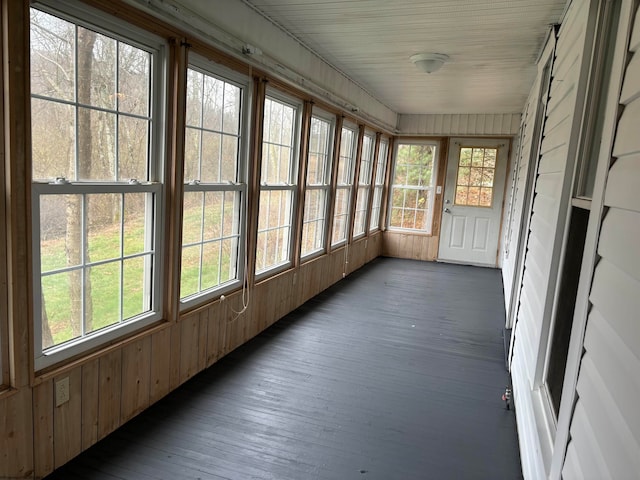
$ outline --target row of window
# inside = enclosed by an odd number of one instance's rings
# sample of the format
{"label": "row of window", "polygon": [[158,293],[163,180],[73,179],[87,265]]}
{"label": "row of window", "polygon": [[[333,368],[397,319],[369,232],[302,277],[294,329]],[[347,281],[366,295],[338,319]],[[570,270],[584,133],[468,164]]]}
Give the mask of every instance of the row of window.
{"label": "row of window", "polygon": [[[164,42],[144,32],[138,32],[65,2],[64,13],[46,2],[31,9],[31,53],[32,184],[36,369],[42,368],[113,337],[158,320],[161,315],[165,191],[163,162],[166,59]],[[301,101],[269,88],[264,102],[255,263],[257,279],[291,266],[296,232],[295,209],[300,191],[304,192],[300,257],[306,259],[379,228],[390,142],[365,129],[361,140],[358,126],[345,122],[336,134],[336,117],[314,107],[310,117],[307,159],[299,159],[302,106]],[[249,79],[195,58],[187,70],[184,146],[184,178],[180,288],[181,305],[189,305],[239,287],[245,278],[247,222]],[[434,145],[399,144],[400,153],[409,148],[393,186],[391,227],[427,229],[426,220],[436,155]],[[305,164],[304,189],[298,190],[298,167]],[[334,140],[340,143],[334,160]],[[356,155],[361,141],[360,163]],[[335,186],[330,182],[335,169]]]}

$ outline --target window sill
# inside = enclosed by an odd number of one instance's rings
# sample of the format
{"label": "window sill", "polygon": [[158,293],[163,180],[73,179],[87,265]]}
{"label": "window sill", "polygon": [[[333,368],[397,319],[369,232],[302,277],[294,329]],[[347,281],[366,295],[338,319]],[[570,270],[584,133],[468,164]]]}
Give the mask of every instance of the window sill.
{"label": "window sill", "polygon": [[8,385],[3,385],[1,386],[0,387],[0,401],[9,398],[14,395],[18,392],[18,389],[12,387]]}
{"label": "window sill", "polygon": [[37,385],[49,379],[67,372],[75,368],[105,355],[113,351],[124,347],[150,335],[169,327],[174,323],[164,320],[159,320],[149,325],[140,325],[140,329],[110,341],[106,339],[103,344],[92,349],[87,350],[67,359],[61,359],[50,366],[45,366],[36,370],[32,386]]}
{"label": "window sill", "polygon": [[424,231],[404,229],[402,229],[390,227],[384,233],[393,234],[414,235],[428,237],[434,237],[433,233],[428,232]]}

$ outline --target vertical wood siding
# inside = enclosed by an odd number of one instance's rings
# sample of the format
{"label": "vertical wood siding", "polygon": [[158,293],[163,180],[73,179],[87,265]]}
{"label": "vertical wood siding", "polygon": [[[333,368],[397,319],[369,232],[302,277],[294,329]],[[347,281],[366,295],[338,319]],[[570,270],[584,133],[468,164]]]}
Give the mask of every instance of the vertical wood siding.
{"label": "vertical wood siding", "polygon": [[[47,378],[34,387],[33,393],[26,389],[4,401],[0,406],[6,406],[5,415],[0,410],[0,418],[9,432],[31,427],[30,422],[33,415],[35,437],[33,447],[30,441],[17,450],[0,440],[0,460],[9,455],[26,465],[31,463],[25,456],[34,453],[35,477],[41,478],[91,446],[169,392],[253,337],[308,300],[381,254],[382,234],[378,232],[351,244],[346,251],[342,248],[263,281],[251,290],[249,307],[242,315],[242,291],[227,296],[223,302],[219,300],[182,315],[179,321],[171,326],[146,334],[85,363],[60,373],[54,378]],[[69,376],[70,401],[59,407],[55,406],[54,382]],[[26,477],[31,477],[31,472],[21,472]]]}
{"label": "vertical wood siding", "polygon": [[640,397],[640,304],[640,199],[637,192],[640,175],[640,137],[637,132],[640,118],[640,14],[636,13],[630,49],[632,59],[626,70],[620,101],[623,111],[617,126],[612,162],[606,185],[604,202],[607,209],[601,227],[598,249],[601,258],[595,269],[589,299],[592,306],[588,318],[577,386],[577,400],[570,428],[571,435],[562,472],[564,479],[600,478],[637,478],[640,471],[640,415],[637,404]]}
{"label": "vertical wood siding", "polygon": [[421,115],[403,114],[399,115],[398,124],[398,135],[422,135],[445,136],[474,135],[504,135],[508,136],[517,135],[520,125],[520,112],[511,114],[427,114]]}

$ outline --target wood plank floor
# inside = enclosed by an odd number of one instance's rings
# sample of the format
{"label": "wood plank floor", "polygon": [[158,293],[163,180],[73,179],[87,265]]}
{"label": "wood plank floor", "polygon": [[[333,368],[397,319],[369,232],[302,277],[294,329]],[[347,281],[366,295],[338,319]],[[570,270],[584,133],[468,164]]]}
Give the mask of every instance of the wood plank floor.
{"label": "wood plank floor", "polygon": [[514,413],[505,409],[500,397],[509,379],[505,370],[502,334],[504,315],[501,278],[498,270],[385,258],[379,258],[302,306],[255,339],[241,347],[47,478],[53,479],[298,479],[522,479]]}

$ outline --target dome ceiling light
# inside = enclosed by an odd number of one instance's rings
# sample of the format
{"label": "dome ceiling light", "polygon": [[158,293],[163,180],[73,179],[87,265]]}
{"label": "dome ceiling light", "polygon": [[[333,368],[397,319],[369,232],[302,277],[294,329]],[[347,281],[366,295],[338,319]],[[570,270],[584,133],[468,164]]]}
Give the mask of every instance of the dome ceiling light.
{"label": "dome ceiling light", "polygon": [[420,70],[427,73],[433,73],[440,69],[449,58],[449,56],[444,54],[432,53],[420,53],[420,54],[411,55],[410,59],[416,66]]}

